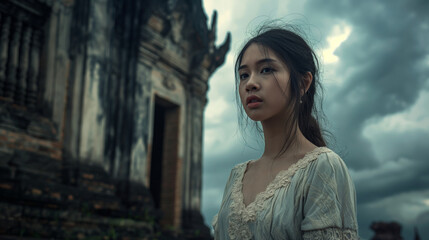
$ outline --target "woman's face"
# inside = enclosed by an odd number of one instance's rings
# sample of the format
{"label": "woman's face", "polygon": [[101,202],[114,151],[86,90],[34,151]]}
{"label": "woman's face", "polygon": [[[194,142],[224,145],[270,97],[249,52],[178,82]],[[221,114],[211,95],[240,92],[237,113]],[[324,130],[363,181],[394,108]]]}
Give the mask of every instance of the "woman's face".
{"label": "woman's face", "polygon": [[287,107],[289,103],[290,87],[290,71],[284,62],[278,57],[274,53],[271,49],[255,44],[251,44],[245,51],[238,69],[239,77],[239,92],[240,98],[246,113],[253,121],[262,121],[277,117],[283,118],[287,117]]}

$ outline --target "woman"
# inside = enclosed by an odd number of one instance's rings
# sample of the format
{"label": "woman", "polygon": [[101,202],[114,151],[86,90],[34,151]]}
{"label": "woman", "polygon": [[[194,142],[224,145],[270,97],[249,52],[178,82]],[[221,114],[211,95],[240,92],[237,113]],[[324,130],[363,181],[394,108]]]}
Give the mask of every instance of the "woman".
{"label": "woman", "polygon": [[213,220],[215,239],[358,239],[356,213],[356,199],[354,186],[344,162],[337,154],[327,148],[316,118],[312,116],[314,100],[318,83],[318,63],[315,54],[302,37],[289,30],[277,28],[262,31],[247,42],[239,54],[235,65],[237,88],[242,106],[250,119],[261,124],[263,131],[265,143],[264,153],[259,159],[246,162],[238,165],[232,170],[224,192],[223,200],[219,212]]}

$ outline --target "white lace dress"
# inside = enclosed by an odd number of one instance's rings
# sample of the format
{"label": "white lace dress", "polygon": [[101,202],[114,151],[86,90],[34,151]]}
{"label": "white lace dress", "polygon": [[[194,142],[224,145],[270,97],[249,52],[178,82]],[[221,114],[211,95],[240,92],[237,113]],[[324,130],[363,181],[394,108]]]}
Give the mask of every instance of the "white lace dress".
{"label": "white lace dress", "polygon": [[250,161],[240,164],[233,168],[227,183],[219,212],[213,219],[214,239],[287,239],[291,240],[306,239],[318,240],[323,239],[335,240],[340,239],[358,239],[358,229],[356,215],[356,198],[354,185],[350,177],[346,166],[343,161],[336,153],[325,147],[319,147],[308,153],[301,159],[287,170],[281,171],[267,187],[265,191],[258,194],[253,202],[246,207],[243,202],[242,185],[243,175]]}

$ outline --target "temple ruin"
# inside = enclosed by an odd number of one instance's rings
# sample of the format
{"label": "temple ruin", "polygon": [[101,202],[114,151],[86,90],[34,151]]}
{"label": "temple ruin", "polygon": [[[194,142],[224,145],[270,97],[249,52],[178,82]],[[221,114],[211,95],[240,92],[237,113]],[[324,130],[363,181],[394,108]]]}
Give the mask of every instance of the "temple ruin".
{"label": "temple ruin", "polygon": [[114,239],[168,236],[183,239],[210,239],[209,229],[205,225],[200,211],[201,199],[203,119],[209,77],[223,63],[230,44],[230,34],[220,46],[215,46],[217,17],[215,12],[209,27],[201,0],[170,0],[166,1],[146,0],[5,0],[0,2],[0,210],[0,236],[48,239]]}

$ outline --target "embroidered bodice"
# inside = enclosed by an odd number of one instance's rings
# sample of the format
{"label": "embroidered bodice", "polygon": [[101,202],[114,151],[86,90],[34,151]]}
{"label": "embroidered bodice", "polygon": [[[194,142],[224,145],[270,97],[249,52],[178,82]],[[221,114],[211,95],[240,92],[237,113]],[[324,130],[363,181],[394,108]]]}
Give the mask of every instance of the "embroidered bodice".
{"label": "embroidered bodice", "polygon": [[[219,215],[215,216],[213,223],[215,234],[215,239],[358,239],[357,232],[355,196],[354,187],[345,165],[339,156],[326,147],[319,147],[308,153],[301,159],[287,169],[279,172],[272,182],[268,184],[266,190],[257,194],[254,201],[247,206],[243,203],[242,182],[249,161],[236,166],[232,171],[225,190]],[[344,201],[338,203],[338,199]]]}

